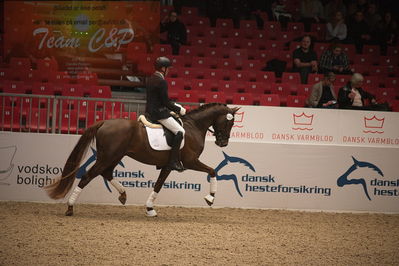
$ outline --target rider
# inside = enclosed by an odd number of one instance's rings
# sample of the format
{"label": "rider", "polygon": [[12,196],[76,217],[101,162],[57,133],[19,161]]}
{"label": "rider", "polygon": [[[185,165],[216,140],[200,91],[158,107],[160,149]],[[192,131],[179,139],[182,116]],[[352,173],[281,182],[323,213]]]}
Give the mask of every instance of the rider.
{"label": "rider", "polygon": [[178,104],[171,102],[168,96],[168,85],[165,79],[172,64],[168,58],[164,57],[158,57],[154,64],[155,70],[154,74],[149,77],[147,81],[147,95],[146,112],[152,121],[157,121],[176,135],[174,137],[171,151],[167,167],[171,170],[176,170],[180,172],[184,170],[183,166],[180,159],[180,146],[184,136],[185,131],[181,125],[171,116],[170,111],[173,111],[183,116],[186,112],[185,108]]}

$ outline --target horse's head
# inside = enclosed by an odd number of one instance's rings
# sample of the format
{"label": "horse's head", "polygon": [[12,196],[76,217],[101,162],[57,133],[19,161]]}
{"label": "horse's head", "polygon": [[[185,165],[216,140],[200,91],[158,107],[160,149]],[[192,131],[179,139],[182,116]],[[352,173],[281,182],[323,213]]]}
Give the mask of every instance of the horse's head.
{"label": "horse's head", "polygon": [[216,138],[215,144],[221,147],[224,147],[228,145],[231,130],[234,124],[234,117],[235,113],[240,109],[236,107],[231,109],[231,108],[226,107],[227,112],[224,112],[216,118],[214,124],[212,125],[214,129],[214,134]]}

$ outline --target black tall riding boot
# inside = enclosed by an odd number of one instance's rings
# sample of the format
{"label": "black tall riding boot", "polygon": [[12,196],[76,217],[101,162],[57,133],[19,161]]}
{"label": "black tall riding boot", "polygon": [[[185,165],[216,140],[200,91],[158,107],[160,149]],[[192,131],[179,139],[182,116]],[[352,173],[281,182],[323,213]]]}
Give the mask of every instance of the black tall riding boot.
{"label": "black tall riding boot", "polygon": [[174,170],[181,172],[185,170],[180,160],[180,146],[183,139],[183,135],[182,132],[178,132],[175,136],[173,140],[172,148],[170,153],[169,162],[167,166],[169,169]]}

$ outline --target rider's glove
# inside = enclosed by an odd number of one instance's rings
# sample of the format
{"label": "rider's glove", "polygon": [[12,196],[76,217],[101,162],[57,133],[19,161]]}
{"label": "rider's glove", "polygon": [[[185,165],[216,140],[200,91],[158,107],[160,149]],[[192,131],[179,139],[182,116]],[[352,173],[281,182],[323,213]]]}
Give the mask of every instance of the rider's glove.
{"label": "rider's glove", "polygon": [[182,105],[175,103],[176,106],[180,107],[180,115],[183,116],[186,114],[186,110]]}
{"label": "rider's glove", "polygon": [[180,115],[183,116],[186,114],[186,109],[183,107],[181,107],[180,111]]}

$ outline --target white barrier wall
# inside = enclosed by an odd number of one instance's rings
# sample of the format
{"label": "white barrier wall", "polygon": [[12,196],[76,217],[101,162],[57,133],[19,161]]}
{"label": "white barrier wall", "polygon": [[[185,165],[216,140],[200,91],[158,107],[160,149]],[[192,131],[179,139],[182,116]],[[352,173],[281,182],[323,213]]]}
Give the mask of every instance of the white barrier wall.
{"label": "white barrier wall", "polygon": [[[201,160],[210,166],[216,168],[219,181],[215,204],[218,207],[279,208],[317,210],[362,211],[399,213],[399,117],[398,113],[308,109],[243,106],[239,111],[229,146],[221,149],[213,143],[215,137],[209,136]],[[4,132],[0,134],[0,200],[54,201],[48,198],[41,187],[60,174],[66,159],[79,137],[66,135],[11,133]],[[206,174],[189,170],[182,173],[172,173],[165,184],[156,202],[160,205],[193,206],[207,206],[203,198],[209,191],[209,185]],[[155,167],[141,164],[125,156],[114,172],[114,176],[127,190],[128,204],[144,204],[159,174]],[[103,203],[119,204],[117,191],[106,183],[99,176],[84,189],[78,202]],[[81,164],[91,166],[94,152],[90,150]]]}

